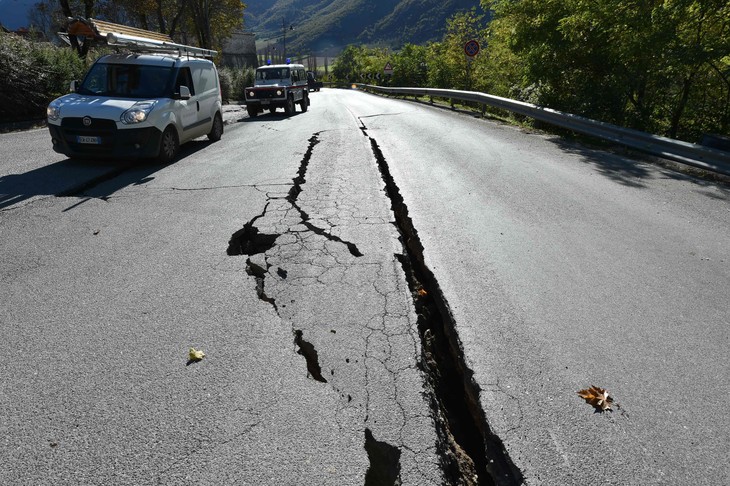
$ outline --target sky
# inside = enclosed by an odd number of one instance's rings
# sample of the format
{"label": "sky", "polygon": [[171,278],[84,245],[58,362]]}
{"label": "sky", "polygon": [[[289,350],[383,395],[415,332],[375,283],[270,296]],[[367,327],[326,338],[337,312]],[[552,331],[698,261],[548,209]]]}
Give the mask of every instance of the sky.
{"label": "sky", "polygon": [[27,27],[28,25],[27,17],[28,11],[40,0],[0,0],[0,24],[9,29],[10,30],[15,30],[21,27]]}

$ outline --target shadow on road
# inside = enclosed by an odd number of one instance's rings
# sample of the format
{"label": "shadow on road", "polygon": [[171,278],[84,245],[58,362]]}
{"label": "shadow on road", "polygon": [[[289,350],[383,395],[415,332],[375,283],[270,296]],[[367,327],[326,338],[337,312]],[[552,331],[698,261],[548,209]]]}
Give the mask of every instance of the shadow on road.
{"label": "shadow on road", "polygon": [[715,189],[706,191],[700,190],[695,192],[711,198],[721,200],[730,200],[730,179],[721,175],[702,171],[666,160],[667,168],[661,161],[647,162],[634,159],[630,153],[611,152],[604,148],[593,148],[573,141],[560,138],[550,140],[564,152],[579,155],[583,162],[591,165],[601,174],[608,178],[626,186],[640,188],[646,188],[644,182],[653,179],[665,179],[682,181],[690,183],[702,188]]}
{"label": "shadow on road", "polygon": [[[713,199],[730,201],[730,178],[722,175],[704,171],[667,160],[657,159],[645,163],[651,164],[655,169],[651,169],[643,164],[638,157],[648,157],[619,146],[603,147],[591,147],[580,142],[566,138],[558,134],[548,139],[563,151],[581,156],[584,162],[592,165],[599,173],[612,180],[629,187],[642,188],[648,187],[643,181],[659,178],[685,181],[707,189],[695,191]],[[440,109],[459,112],[482,120],[484,116],[473,109],[453,108],[448,105],[436,104],[422,100],[408,100],[415,103]],[[507,123],[500,119],[494,118],[497,123]],[[662,174],[658,177],[657,170]],[[544,127],[549,131],[553,129]]]}
{"label": "shadow on road", "polygon": [[303,113],[299,111],[295,111],[292,115],[288,115],[284,112],[280,110],[277,111],[272,113],[271,112],[265,113],[264,112],[260,113],[255,117],[248,117],[240,119],[239,122],[248,123],[276,120],[285,120]]}
{"label": "shadow on road", "polygon": [[[169,166],[149,160],[67,159],[20,174],[0,176],[0,210],[38,196],[55,196],[59,197],[84,196],[83,192],[105,182],[103,194],[95,194],[95,197],[103,198],[110,196],[117,191],[131,185],[141,185],[153,179],[152,174]],[[211,142],[193,141],[182,146],[176,163],[208,146]]]}
{"label": "shadow on road", "polygon": [[[584,146],[576,142],[557,137],[549,140],[564,152],[572,154],[579,155],[585,163],[592,165],[599,173],[617,182],[630,187],[642,188],[647,186],[641,181],[655,177],[655,172],[648,167],[622,155]],[[677,173],[675,177],[683,179],[687,177]]]}

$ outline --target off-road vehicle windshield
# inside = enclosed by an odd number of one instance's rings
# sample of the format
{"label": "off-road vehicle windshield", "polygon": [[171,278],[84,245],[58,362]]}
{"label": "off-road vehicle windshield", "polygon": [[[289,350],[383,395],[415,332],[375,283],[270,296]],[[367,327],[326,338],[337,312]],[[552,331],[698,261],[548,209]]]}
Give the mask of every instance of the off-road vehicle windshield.
{"label": "off-road vehicle windshield", "polygon": [[166,97],[171,83],[171,78],[174,71],[172,67],[143,65],[96,63],[90,70],[78,91],[81,94],[86,94],[115,97],[138,98],[157,98]]}
{"label": "off-road vehicle windshield", "polygon": [[256,80],[261,81],[280,79],[288,79],[290,74],[289,72],[289,68],[261,68],[256,71]]}

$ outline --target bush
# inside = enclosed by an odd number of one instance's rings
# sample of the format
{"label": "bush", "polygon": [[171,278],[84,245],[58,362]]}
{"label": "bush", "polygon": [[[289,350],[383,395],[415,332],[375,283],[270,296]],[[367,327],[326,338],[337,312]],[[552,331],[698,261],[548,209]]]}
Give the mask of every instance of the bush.
{"label": "bush", "polygon": [[235,101],[243,101],[245,98],[245,88],[253,85],[255,72],[253,68],[238,69],[227,67],[219,68],[219,73],[223,102],[228,103]]}
{"label": "bush", "polygon": [[46,105],[55,98],[67,92],[71,81],[82,77],[87,67],[86,62],[78,57],[71,49],[53,46],[52,44],[31,42],[14,34],[0,33],[0,83],[4,88],[0,93],[0,123],[44,118]]}

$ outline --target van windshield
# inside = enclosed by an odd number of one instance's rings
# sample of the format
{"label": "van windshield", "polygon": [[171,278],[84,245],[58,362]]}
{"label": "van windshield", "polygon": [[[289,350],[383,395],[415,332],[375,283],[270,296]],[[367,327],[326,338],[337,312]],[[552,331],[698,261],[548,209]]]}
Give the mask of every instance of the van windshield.
{"label": "van windshield", "polygon": [[78,91],[81,94],[90,94],[102,96],[112,96],[128,98],[155,98],[166,97],[173,72],[173,67],[125,64],[95,63],[88,73]]}

